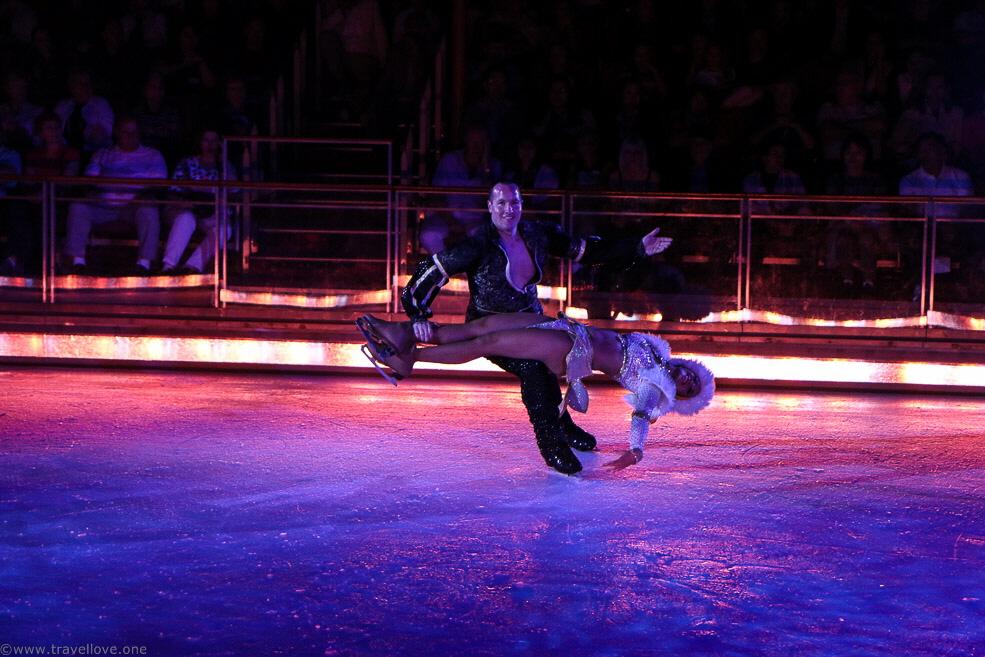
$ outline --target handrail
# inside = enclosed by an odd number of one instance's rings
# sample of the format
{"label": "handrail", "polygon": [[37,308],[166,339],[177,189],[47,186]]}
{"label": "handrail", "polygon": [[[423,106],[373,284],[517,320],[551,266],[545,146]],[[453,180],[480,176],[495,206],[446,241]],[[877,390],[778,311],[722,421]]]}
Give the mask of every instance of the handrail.
{"label": "handrail", "polygon": [[[913,226],[915,239],[906,255],[919,273],[917,295],[906,314],[928,325],[940,323],[985,331],[982,297],[943,299],[939,285],[940,231],[959,231],[985,222],[985,198],[809,196],[785,196],[710,194],[704,195],[536,190],[536,197],[544,199],[547,209],[527,208],[528,218],[554,221],[576,234],[597,227],[609,214],[647,225],[676,226],[679,247],[696,244],[688,229],[714,225],[728,238],[728,253],[712,253],[704,257],[723,266],[733,291],[725,295],[729,305],[711,316],[717,321],[743,321],[762,310],[763,291],[755,286],[766,265],[759,254],[765,229],[772,222],[827,225],[833,222],[883,222],[897,227]],[[1,175],[0,183],[23,183],[0,201],[27,200],[43,219],[39,301],[50,304],[64,279],[56,273],[58,212],[73,201],[88,201],[83,191],[106,185],[132,185],[163,190],[178,184],[183,188],[217,190],[214,203],[219,217],[226,217],[225,208],[251,206],[255,212],[303,215],[307,223],[263,226],[263,234],[299,235],[310,225],[309,237],[361,239],[381,240],[360,248],[359,259],[382,263],[381,274],[369,276],[370,290],[387,291],[386,309],[396,311],[399,284],[410,272],[417,247],[416,234],[421,217],[430,212],[451,211],[445,195],[470,196],[476,203],[476,215],[483,213],[485,190],[401,185],[361,185],[258,181],[177,181],[159,179],[59,178]],[[224,241],[218,248],[212,294],[214,306],[225,292],[244,287],[233,272]],[[809,214],[762,215],[752,212],[753,203],[779,200],[809,204],[816,212]],[[587,291],[574,288],[576,268],[561,267],[554,283],[565,306],[577,305]],[[814,262],[800,262],[799,269],[786,267],[778,277],[786,281],[823,271]],[[856,216],[847,211],[850,204],[864,203],[884,209],[884,217]],[[353,252],[339,258],[328,251],[307,259],[327,262],[352,260]],[[281,140],[259,137],[245,141],[271,142],[324,143],[316,139]],[[301,294],[325,285],[300,282],[289,284]],[[6,289],[18,286],[12,278],[0,280],[0,299]],[[942,216],[938,209],[947,205],[961,211],[958,216]],[[896,318],[900,308],[908,308],[908,299],[899,299]],[[633,204],[631,211],[619,211],[623,204]],[[822,316],[804,318],[809,321],[826,320]],[[139,203],[165,203],[150,198]],[[957,313],[949,309],[956,304],[962,307]],[[319,225],[324,220],[338,223]]]}

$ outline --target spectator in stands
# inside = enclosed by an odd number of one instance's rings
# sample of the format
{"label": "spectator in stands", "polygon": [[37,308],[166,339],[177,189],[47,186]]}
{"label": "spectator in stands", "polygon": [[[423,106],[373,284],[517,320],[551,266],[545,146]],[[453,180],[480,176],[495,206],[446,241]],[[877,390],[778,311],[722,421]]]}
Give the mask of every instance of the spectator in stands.
{"label": "spectator in stands", "polygon": [[81,152],[85,159],[97,150],[110,147],[113,139],[114,111],[106,99],[95,94],[93,79],[89,70],[80,68],[72,71],[69,75],[68,82],[70,97],[58,103],[55,107],[55,111],[62,120],[64,137],[67,143]]}
{"label": "spectator in stands", "polygon": [[517,142],[524,127],[524,118],[519,109],[508,95],[508,87],[505,73],[500,69],[492,69],[487,72],[483,86],[483,95],[466,108],[463,119],[466,124],[479,123],[485,125],[489,136],[492,156],[503,162],[515,155]]}
{"label": "spectator in stands", "polygon": [[[250,137],[260,135],[260,113],[255,104],[251,102],[247,89],[245,80],[237,75],[233,75],[227,78],[223,86],[223,96],[213,121],[211,123],[215,125],[219,134],[225,137]],[[249,145],[241,141],[229,141],[227,145],[227,156],[244,178],[249,179],[248,171],[249,167],[244,158],[249,151]]]}
{"label": "spectator in stands", "polygon": [[[462,147],[445,153],[439,160],[432,182],[435,187],[474,187],[486,190],[502,177],[502,163],[491,156],[487,130],[483,124],[472,124],[465,127]],[[485,218],[483,202],[483,195],[448,194],[446,198],[447,206],[450,210],[451,222],[442,213],[429,211],[420,228],[419,240],[422,248],[428,253],[433,254],[442,251],[454,228],[464,231],[465,235],[471,235],[483,225]]]}
{"label": "spectator in stands", "polygon": [[155,149],[161,152],[169,166],[176,162],[178,155],[183,147],[184,125],[181,112],[170,100],[164,76],[160,71],[151,71],[146,78],[141,98],[133,112],[140,124],[142,130],[141,141],[144,145]]}
{"label": "spectator in stands", "polygon": [[28,74],[29,84],[40,106],[49,107],[64,93],[68,56],[54,41],[51,31],[45,25],[39,25],[34,30],[31,42],[31,48],[25,57],[18,66]]}
{"label": "spectator in stands", "polygon": [[367,122],[371,122],[374,133],[384,137],[396,136],[398,130],[414,124],[418,116],[422,93],[434,69],[434,53],[437,45],[430,35],[427,12],[414,12],[404,15],[399,32],[388,49],[387,58],[379,76],[369,108],[364,112]]}
{"label": "spectator in stands", "polygon": [[905,109],[894,127],[887,144],[903,172],[911,171],[917,165],[916,138],[927,132],[935,132],[943,137],[952,158],[961,152],[961,143],[964,114],[963,108],[952,103],[950,97],[950,87],[946,77],[942,72],[933,72],[928,75],[921,99],[912,106]]}
{"label": "spectator in stands", "polygon": [[[144,276],[149,274],[153,263],[156,259],[160,229],[159,210],[155,204],[145,202],[153,193],[143,193],[139,185],[103,185],[98,188],[98,199],[94,202],[73,202],[69,208],[64,254],[71,259],[70,274],[82,275],[87,273],[86,247],[92,226],[117,221],[135,225],[138,236],[138,251],[136,264],[131,271],[131,275]],[[115,144],[109,148],[97,150],[85,169],[85,176],[112,178],[166,179],[169,173],[163,156],[159,151],[140,144],[141,129],[135,117],[124,115],[117,119],[114,129]]]}
{"label": "spectator in stands", "polygon": [[[174,202],[165,208],[165,217],[171,224],[162,261],[162,272],[189,275],[201,274],[212,259],[216,249],[219,229],[215,207],[215,191],[199,187],[190,188],[173,187],[168,196]],[[180,161],[174,171],[172,178],[176,181],[188,180],[199,181],[237,180],[237,174],[234,166],[229,162],[222,163],[222,137],[214,130],[203,130],[200,135],[198,153]],[[204,237],[182,265],[182,257],[196,229],[204,233]],[[230,236],[228,223],[226,229],[226,239]]]}
{"label": "spectator in stands", "polygon": [[385,23],[377,0],[322,0],[322,23],[319,37],[322,54],[328,73],[340,89],[347,105],[346,111],[358,117],[365,110],[381,68],[386,61],[388,42]]}
{"label": "spectator in stands", "polygon": [[196,126],[200,124],[205,102],[213,92],[217,84],[213,65],[202,48],[199,35],[194,25],[189,22],[179,27],[176,47],[159,61],[157,68],[163,75],[162,81],[167,88],[171,99],[181,111],[181,124],[187,126]]}
{"label": "spectator in stands", "polygon": [[614,108],[604,119],[599,128],[602,142],[608,150],[603,154],[606,160],[617,161],[619,148],[624,140],[630,137],[637,137],[643,140],[651,150],[663,145],[664,122],[658,109],[644,104],[644,90],[640,79],[628,76],[620,81],[618,94]]}
{"label": "spectator in stands", "polygon": [[660,173],[649,165],[650,159],[647,145],[640,137],[631,135],[623,139],[620,145],[616,169],[610,174],[608,187],[612,190],[631,192],[655,192],[660,190]]}
{"label": "spectator in stands", "polygon": [[736,72],[734,68],[729,62],[725,45],[721,43],[707,41],[704,34],[695,34],[693,38],[693,59],[688,81],[690,86],[697,87],[705,90],[713,107],[718,108],[733,90],[736,80]]}
{"label": "spectator in stands", "polygon": [[608,181],[608,167],[601,154],[598,133],[592,129],[586,129],[579,134],[576,139],[575,156],[570,170],[561,182],[569,189],[592,190],[602,190],[606,188]]}
{"label": "spectator in stands", "polygon": [[[920,196],[941,198],[973,196],[974,191],[970,176],[964,170],[948,165],[948,149],[944,138],[936,132],[928,132],[917,138],[916,145],[919,166],[899,181],[899,196]],[[952,221],[941,221],[937,227],[937,246],[934,268],[934,274],[946,274],[951,272],[951,260],[956,259],[962,262],[962,269],[966,276],[977,269],[982,257],[982,236],[977,225],[966,227]],[[953,219],[961,216],[961,206],[942,202],[935,204],[934,215],[939,220]],[[920,212],[926,212],[925,205],[919,204]],[[911,262],[909,266],[912,271],[916,264]]]}
{"label": "spectator in stands", "polygon": [[985,89],[978,91],[978,97],[971,104],[971,110],[965,117],[962,128],[961,149],[958,154],[959,159],[967,168],[972,178],[977,196],[985,196]]}
{"label": "spectator in stands", "polygon": [[267,38],[267,29],[260,17],[255,15],[249,17],[244,23],[239,41],[234,42],[228,53],[230,60],[227,65],[227,70],[233,70],[245,82],[249,103],[258,109],[261,118],[266,118],[268,102],[286,58],[273,51]]}
{"label": "spectator in stands", "polygon": [[886,131],[887,119],[885,109],[879,101],[864,101],[862,80],[857,71],[846,70],[839,73],[836,78],[833,99],[822,104],[817,113],[818,145],[822,168],[825,173],[839,169],[843,141],[848,134],[860,132],[868,138],[873,148],[873,156],[875,163],[882,159],[882,146]]}
{"label": "spectator in stands", "polygon": [[133,51],[144,58],[144,61],[153,61],[166,46],[169,40],[169,28],[166,14],[156,8],[151,0],[130,0],[129,9],[121,18],[125,39],[131,46]]}
{"label": "spectator in stands", "polygon": [[554,78],[547,87],[547,107],[533,126],[533,134],[537,138],[539,147],[547,161],[558,171],[570,169],[574,156],[574,148],[577,135],[588,129],[593,129],[597,127],[595,116],[587,108],[583,107],[572,97],[570,85],[565,78]]}
{"label": "spectator in stands", "polygon": [[796,171],[809,172],[813,164],[816,141],[814,134],[806,127],[798,111],[796,103],[798,87],[793,78],[784,76],[773,82],[769,87],[771,103],[771,112],[766,119],[766,123],[751,135],[750,142],[754,149],[758,149],[765,143],[782,142],[786,149],[786,157],[790,167]]}
{"label": "spectator in stands", "polygon": [[[12,199],[0,198],[0,225],[7,237],[0,261],[0,276],[13,276],[22,275],[33,248],[32,231],[24,201],[20,199]],[[0,175],[19,175],[23,173],[22,158],[16,151],[7,147],[2,141],[3,137],[0,133]],[[6,197],[9,190],[13,189],[17,183],[4,182],[0,184],[0,197]]]}
{"label": "spectator in stands", "polygon": [[3,133],[3,140],[7,147],[17,151],[22,155],[27,153],[34,145],[34,121],[43,111],[42,107],[30,102],[28,81],[25,75],[18,71],[9,71],[6,77],[4,88],[6,100],[0,107],[0,127]]}
{"label": "spectator in stands", "polygon": [[[553,168],[539,157],[536,141],[531,135],[526,135],[517,142],[514,156],[508,160],[511,164],[504,174],[503,180],[515,183],[519,187],[525,189],[557,190],[560,186],[559,176]],[[547,201],[546,197],[532,195],[528,206],[529,210],[535,210],[545,205]]]}
{"label": "spectator in stands", "polygon": [[81,156],[78,150],[66,144],[62,136],[62,126],[60,117],[53,112],[44,112],[35,119],[34,133],[39,145],[27,154],[25,164],[25,173],[32,176],[57,177],[61,176],[72,177],[79,176]]}
{"label": "spectator in stands", "polygon": [[632,48],[630,57],[620,76],[622,79],[631,78],[638,80],[641,86],[641,104],[649,108],[658,107],[669,98],[671,91],[670,84],[657,61],[653,46],[648,42],[637,42]]}
{"label": "spectator in stands", "polygon": [[923,96],[927,77],[934,66],[934,60],[929,53],[922,49],[917,48],[908,52],[903,68],[898,73],[895,78],[894,101],[894,107],[905,108],[919,101]]}
{"label": "spectator in stands", "polygon": [[94,79],[100,81],[100,93],[115,109],[123,109],[139,95],[141,82],[144,78],[148,63],[125,39],[123,26],[119,16],[111,15],[104,20],[93,48],[83,57]]}
{"label": "spectator in stands", "polygon": [[[760,196],[786,196],[807,194],[800,174],[786,167],[786,149],[782,142],[764,143],[758,166],[746,176],[742,184],[742,193]],[[755,222],[760,229],[758,239],[754,237],[753,243],[758,255],[803,258],[808,254],[811,246],[807,241],[801,221],[794,219],[773,219]],[[750,205],[751,212],[754,216],[785,215],[807,215],[810,211],[806,204],[788,198],[753,200]]]}
{"label": "spectator in stands", "polygon": [[[944,137],[936,132],[928,132],[920,135],[916,140],[916,148],[919,166],[901,179],[899,185],[899,195],[906,196],[962,197],[974,195],[969,175],[964,170],[948,165],[948,148]],[[937,217],[954,217],[958,215],[956,207],[938,206]]]}
{"label": "spectator in stands", "polygon": [[728,193],[736,187],[728,180],[728,175],[711,135],[705,132],[697,131],[691,135],[685,157],[667,170],[662,182],[664,190],[670,192],[699,194],[720,193]]}
{"label": "spectator in stands", "polygon": [[[843,289],[853,288],[860,280],[863,290],[872,290],[875,286],[876,265],[878,257],[893,240],[891,224],[873,219],[888,215],[884,206],[862,202],[832,204],[830,211],[836,215],[873,218],[864,220],[836,220],[829,222],[826,231],[826,267],[836,271]],[[863,134],[853,134],[844,138],[842,152],[842,170],[829,175],[825,189],[826,194],[833,196],[859,197],[872,196],[885,196],[888,192],[883,176],[869,168],[871,157],[871,145]]]}
{"label": "spectator in stands", "polygon": [[866,37],[863,52],[859,60],[858,65],[863,81],[863,98],[867,101],[876,101],[882,104],[886,109],[888,114],[897,115],[896,107],[894,103],[893,84],[896,68],[886,40],[886,35],[880,30],[871,30]]}

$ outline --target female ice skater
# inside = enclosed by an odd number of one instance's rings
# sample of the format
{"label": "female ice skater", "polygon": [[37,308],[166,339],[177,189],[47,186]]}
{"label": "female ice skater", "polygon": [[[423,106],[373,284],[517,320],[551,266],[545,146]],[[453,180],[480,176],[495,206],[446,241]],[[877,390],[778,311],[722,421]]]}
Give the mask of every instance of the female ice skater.
{"label": "female ice skater", "polygon": [[[644,333],[623,334],[581,324],[563,315],[556,320],[530,313],[509,313],[483,317],[463,324],[435,325],[434,346],[417,346],[411,322],[388,322],[367,314],[356,323],[368,341],[364,351],[382,373],[394,383],[409,375],[417,361],[451,364],[465,363],[480,357],[495,356],[540,360],[556,375],[565,377],[568,385],[558,413],[568,408],[584,413],[588,406],[588,394],[582,380],[596,370],[605,373],[630,392],[625,399],[633,408],[629,447],[619,458],[604,464],[616,471],[641,461],[649,425],[668,411],[683,415],[693,415],[708,405],[714,393],[714,376],[708,368],[697,361],[671,357],[667,342],[656,336]],[[380,365],[392,370],[389,375]]]}

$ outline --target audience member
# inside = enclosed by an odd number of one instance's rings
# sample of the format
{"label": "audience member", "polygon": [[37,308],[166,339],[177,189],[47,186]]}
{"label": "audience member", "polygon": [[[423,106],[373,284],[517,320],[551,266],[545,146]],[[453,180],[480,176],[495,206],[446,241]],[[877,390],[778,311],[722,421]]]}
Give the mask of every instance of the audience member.
{"label": "audience member", "polygon": [[709,134],[698,131],[691,135],[685,157],[668,168],[662,182],[663,191],[698,194],[727,193],[734,190],[736,186],[729,179],[729,174],[722,162],[713,140]]}
{"label": "audience member", "polygon": [[155,7],[153,0],[130,0],[129,9],[121,18],[125,41],[129,43],[132,51],[136,53],[145,61],[153,61],[166,46],[169,40],[169,28],[166,14]]}
{"label": "audience member", "polygon": [[597,125],[594,115],[586,108],[582,107],[572,96],[570,85],[565,78],[557,78],[549,82],[547,89],[547,107],[533,126],[533,133],[546,160],[557,170],[566,170],[570,168],[574,157],[574,147],[577,135],[588,129],[595,129]]}
{"label": "audience member", "polygon": [[630,135],[623,139],[620,145],[616,169],[611,172],[609,179],[609,189],[617,191],[636,192],[653,192],[660,191],[660,172],[651,167],[647,144],[640,137]]}
{"label": "audience member", "polygon": [[[537,149],[536,142],[532,136],[526,135],[518,140],[515,153],[511,160],[511,166],[507,169],[503,179],[515,183],[522,189],[559,189],[559,178],[557,172],[540,158]],[[532,205],[537,205],[535,199]]]}
{"label": "audience member", "polygon": [[858,60],[858,69],[863,81],[863,99],[870,102],[875,101],[881,103],[886,109],[887,113],[898,114],[892,87],[896,67],[889,49],[885,34],[878,30],[873,30],[866,36],[862,55]]}
{"label": "audience member", "polygon": [[[16,187],[17,183],[2,181],[0,185],[0,225],[7,237],[0,262],[0,276],[17,276],[23,274],[33,248],[32,229],[30,225],[24,200],[7,198],[8,191]],[[16,151],[7,147],[3,142],[3,136],[0,134],[0,175],[19,175],[23,173],[22,159]]]}
{"label": "audience member", "polygon": [[146,63],[126,41],[122,22],[118,16],[112,15],[105,19],[99,32],[99,37],[92,49],[83,57],[94,79],[100,81],[100,94],[116,109],[126,108],[139,94],[141,80],[145,77]]}
{"label": "audience member", "polygon": [[412,125],[418,117],[421,95],[433,70],[434,54],[436,43],[429,34],[427,11],[415,11],[403,16],[400,33],[392,42],[374,90],[372,102],[364,113],[373,133],[385,138],[395,136],[397,128]]}
{"label": "audience member", "polygon": [[915,149],[917,137],[927,132],[935,132],[942,136],[952,157],[961,152],[961,143],[964,113],[962,108],[952,103],[950,97],[950,88],[944,73],[935,72],[928,75],[921,99],[916,103],[904,110],[888,138],[887,146],[892,152],[901,171],[908,172],[916,166],[917,160]]}
{"label": "audience member", "polygon": [[[484,125],[474,124],[465,127],[462,147],[448,152],[439,159],[432,181],[434,187],[474,187],[486,190],[502,177],[502,163],[491,155],[488,134]],[[430,255],[444,250],[448,238],[452,236],[452,229],[464,231],[464,235],[471,235],[483,225],[485,218],[484,195],[452,194],[446,196],[446,207],[450,208],[451,224],[442,213],[430,212],[426,215],[420,227],[419,240],[421,247]]]}
{"label": "audience member", "polygon": [[729,62],[725,46],[721,43],[706,41],[704,34],[696,34],[693,38],[693,59],[691,71],[689,78],[689,86],[697,87],[703,89],[707,94],[712,107],[718,108],[733,90],[736,79],[736,71]]}
{"label": "audience member", "polygon": [[508,87],[505,73],[499,69],[491,69],[487,73],[483,86],[483,95],[466,108],[463,119],[465,124],[479,123],[485,125],[489,137],[492,156],[505,162],[515,154],[517,142],[524,127],[524,118],[517,106],[508,96]]}
{"label": "audience member", "polygon": [[[974,192],[970,176],[964,170],[948,165],[948,149],[944,138],[936,132],[929,132],[919,136],[915,143],[919,166],[899,181],[899,196],[916,196],[942,198],[972,196]],[[945,221],[961,216],[961,206],[944,202],[934,204],[934,217],[939,220],[945,220],[937,224],[937,246],[934,267],[934,274],[950,274],[952,258],[969,261],[980,260],[982,254],[974,252],[979,248],[976,226],[965,228],[952,221]],[[968,233],[975,239],[961,240],[964,233]],[[965,272],[974,271],[975,267],[969,267],[963,262]],[[918,207],[921,213],[926,212],[926,206],[922,203]],[[912,270],[916,263],[911,262],[908,267]]]}
{"label": "audience member", "polygon": [[839,73],[836,78],[833,99],[821,105],[817,113],[818,147],[823,173],[838,169],[843,141],[848,134],[860,132],[868,138],[873,148],[874,161],[880,161],[882,157],[881,146],[885,135],[887,119],[885,109],[878,101],[865,101],[862,95],[862,79],[856,71],[846,70]]}
{"label": "audience member", "polygon": [[[781,198],[753,201],[750,205],[751,215],[761,217],[775,215],[807,215],[810,211],[807,204],[781,197],[806,194],[806,190],[800,175],[786,166],[786,147],[780,142],[764,143],[758,165],[742,182],[742,193],[760,196],[776,196]],[[756,223],[761,229],[753,241],[759,255],[803,258],[810,248],[799,219],[766,219]]]}
{"label": "audience member", "polygon": [[757,151],[765,143],[782,142],[786,149],[786,157],[790,167],[795,170],[810,173],[815,157],[816,140],[814,135],[804,124],[797,108],[796,101],[798,88],[795,81],[789,77],[781,77],[770,85],[771,112],[765,119],[765,125],[756,129],[750,140],[752,147]]}
{"label": "audience member", "polygon": [[[213,258],[217,245],[219,229],[215,205],[215,192],[200,187],[190,188],[173,187],[168,195],[175,202],[165,207],[165,217],[171,224],[162,260],[162,272],[188,275],[201,274]],[[202,181],[237,180],[236,168],[230,163],[222,161],[222,144],[220,135],[215,130],[205,130],[201,133],[197,154],[181,160],[175,168],[172,178],[176,181]],[[196,229],[204,233],[204,237],[182,265],[182,258]],[[230,226],[226,224],[226,240],[230,235]]]}
{"label": "audience member", "polygon": [[575,154],[570,170],[563,177],[562,184],[568,189],[591,190],[602,190],[606,188],[608,181],[608,164],[602,159],[598,133],[593,129],[586,129],[579,134],[576,139]]}
{"label": "audience member", "polygon": [[[856,277],[861,277],[861,288],[870,290],[875,287],[877,258],[893,240],[891,225],[886,221],[879,222],[874,218],[888,215],[885,207],[877,204],[855,201],[851,203],[839,203],[832,206],[830,211],[841,216],[868,217],[868,219],[856,219],[834,220],[828,223],[826,231],[826,248],[825,265],[836,272],[843,288],[848,289],[859,283]],[[865,135],[853,134],[844,138],[842,150],[842,170],[830,175],[826,184],[825,193],[832,196],[859,197],[888,195],[888,191],[882,175],[870,169],[871,147]]]}
{"label": "audience member", "polygon": [[664,146],[661,137],[665,131],[664,126],[665,119],[656,108],[644,105],[643,85],[636,77],[626,77],[621,82],[615,105],[600,126],[601,139],[608,151],[603,154],[606,160],[616,160],[620,146],[627,137],[637,137],[643,140],[651,150]]}
{"label": "audience member", "polygon": [[6,100],[0,107],[0,127],[3,133],[3,140],[7,147],[12,149],[23,155],[34,147],[34,121],[43,111],[42,107],[30,102],[28,82],[27,77],[18,71],[10,71],[6,77],[4,88],[6,95]]}
{"label": "audience member", "polygon": [[[134,275],[144,276],[149,274],[152,264],[156,260],[160,228],[159,209],[154,203],[146,202],[146,196],[139,185],[99,185],[96,202],[73,202],[69,207],[64,254],[71,259],[70,273],[76,275],[87,274],[86,248],[92,226],[118,221],[134,225],[138,235],[138,251],[136,264],[130,272]],[[166,179],[168,175],[167,165],[160,152],[140,143],[141,130],[138,122],[133,116],[123,116],[117,119],[114,129],[114,146],[96,151],[85,169],[85,176],[111,178]]]}
{"label": "audience member", "polygon": [[[231,60],[225,68],[234,72],[245,81],[249,102],[260,111],[261,117],[265,117],[267,110],[267,102],[273,90],[282,60],[271,48],[267,38],[267,30],[261,19],[255,15],[247,18],[241,30],[240,40],[234,41],[227,54]],[[371,94],[371,87],[365,92]]]}
{"label": "audience member", "polygon": [[[246,83],[243,78],[234,75],[227,78],[223,86],[223,96],[212,122],[216,127],[219,134],[227,138],[232,137],[246,138],[260,135],[260,112],[251,101],[247,91]],[[234,140],[226,142],[227,156],[240,172],[244,179],[249,179],[247,163],[244,159],[249,151],[249,146],[246,142]]]}
{"label": "audience member", "polygon": [[388,41],[385,24],[377,0],[323,0],[319,41],[322,55],[328,73],[338,87],[347,105],[347,110],[357,116],[366,109],[379,73],[386,60]]}
{"label": "audience member", "polygon": [[184,126],[188,125],[183,121],[181,112],[170,100],[164,76],[161,72],[152,71],[147,76],[141,97],[133,112],[142,129],[141,142],[146,146],[160,151],[170,166],[174,164],[184,145],[183,140],[185,136]]}
{"label": "audience member", "polygon": [[197,126],[201,123],[205,103],[213,92],[217,83],[214,67],[203,50],[198,32],[193,24],[187,23],[179,28],[177,35],[177,47],[160,59],[156,68],[163,76],[162,84],[167,87],[171,99],[181,111],[181,123],[186,126]]}
{"label": "audience member", "polygon": [[68,57],[54,41],[50,30],[45,25],[40,25],[34,29],[31,43],[31,47],[25,58],[18,65],[29,77],[29,85],[39,105],[47,107],[54,103],[64,92]]}
{"label": "audience member", "polygon": [[904,108],[913,104],[923,97],[926,78],[935,64],[934,60],[926,51],[919,49],[915,49],[908,52],[903,66],[896,76],[895,83],[895,107]]}
{"label": "audience member", "polygon": [[112,144],[114,119],[114,111],[106,99],[95,94],[94,84],[91,73],[86,69],[74,69],[69,75],[68,85],[71,96],[55,105],[55,111],[62,120],[64,138],[69,145],[83,153],[84,158],[99,149],[107,148]]}
{"label": "audience member", "polygon": [[60,117],[53,112],[44,112],[35,119],[34,133],[39,145],[27,154],[25,162],[25,173],[32,176],[55,177],[63,176],[70,177],[77,177],[80,173],[80,167],[81,155],[79,151],[66,143],[62,136],[62,125]]}

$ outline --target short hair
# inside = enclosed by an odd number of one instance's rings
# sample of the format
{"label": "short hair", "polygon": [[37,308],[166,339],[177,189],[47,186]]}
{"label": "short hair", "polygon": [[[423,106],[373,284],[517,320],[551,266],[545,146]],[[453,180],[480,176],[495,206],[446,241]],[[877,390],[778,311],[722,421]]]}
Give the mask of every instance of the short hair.
{"label": "short hair", "polygon": [[34,133],[39,134],[44,124],[50,121],[57,122],[61,127],[62,119],[58,114],[52,111],[44,111],[35,118],[33,124]]}
{"label": "short hair", "polygon": [[855,145],[861,148],[866,152],[866,161],[871,161],[873,157],[873,150],[871,142],[867,136],[860,132],[852,132],[844,138],[842,145],[841,152],[842,158],[850,145]]}
{"label": "short hair", "polygon": [[489,192],[489,197],[491,200],[493,193],[497,186],[509,186],[515,188],[518,196],[522,198],[522,191],[519,186],[515,181],[503,179],[496,182],[490,187]]}

